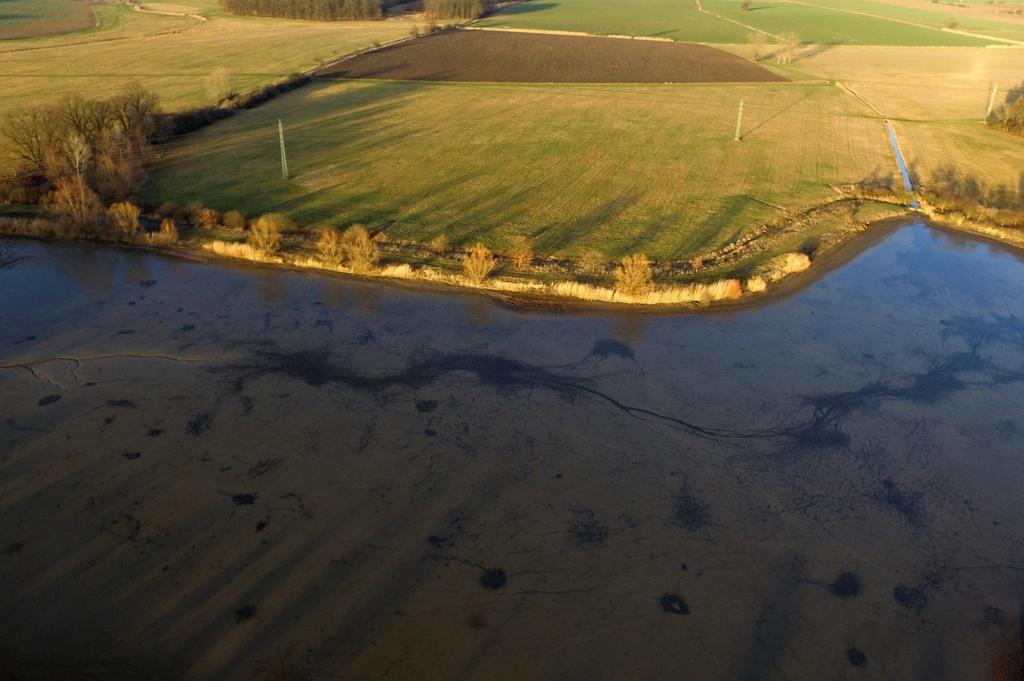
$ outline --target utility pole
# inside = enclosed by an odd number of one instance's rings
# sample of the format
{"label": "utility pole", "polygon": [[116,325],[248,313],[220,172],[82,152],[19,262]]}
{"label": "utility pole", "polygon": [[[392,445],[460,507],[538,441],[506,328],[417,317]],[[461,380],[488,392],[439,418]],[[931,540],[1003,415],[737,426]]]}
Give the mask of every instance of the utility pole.
{"label": "utility pole", "polygon": [[742,122],[744,107],[744,102],[745,101],[741,100],[739,106],[737,118],[736,130],[735,132],[734,141],[741,141],[742,137],[741,136]]}
{"label": "utility pole", "polygon": [[988,119],[992,112],[994,107],[997,94],[998,87],[996,83],[993,83],[987,109],[985,118]]}
{"label": "utility pole", "polygon": [[278,119],[278,125],[280,148],[282,179],[286,180],[290,178],[288,167],[286,150],[282,120]]}

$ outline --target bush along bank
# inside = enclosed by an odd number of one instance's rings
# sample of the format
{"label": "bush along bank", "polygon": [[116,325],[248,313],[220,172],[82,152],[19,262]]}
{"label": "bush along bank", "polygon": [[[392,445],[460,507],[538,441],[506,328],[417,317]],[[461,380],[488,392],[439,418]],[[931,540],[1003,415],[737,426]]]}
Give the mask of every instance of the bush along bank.
{"label": "bush along bank", "polygon": [[[64,212],[47,209],[42,218],[0,218],[0,235],[94,240],[144,248],[166,249],[173,253],[231,258],[266,264],[475,290],[515,300],[542,299],[642,306],[715,307],[769,291],[791,275],[811,269],[813,262],[850,236],[865,230],[868,223],[850,218],[863,204],[858,198],[832,202],[795,224],[758,232],[760,236],[736,248],[726,249],[684,262],[655,262],[638,252],[614,261],[591,251],[576,258],[547,258],[535,256],[528,238],[517,236],[497,252],[480,243],[456,247],[439,237],[427,243],[395,242],[355,224],[343,230],[330,227],[312,229],[300,227],[284,215],[268,214],[250,220],[236,210],[222,213],[196,203],[181,206],[168,202],[147,214],[128,202],[117,202],[85,223]],[[791,234],[814,220],[824,220],[834,227],[832,240],[816,242],[812,249],[785,251]],[[870,217],[889,217],[897,213],[892,206],[871,203]]]}

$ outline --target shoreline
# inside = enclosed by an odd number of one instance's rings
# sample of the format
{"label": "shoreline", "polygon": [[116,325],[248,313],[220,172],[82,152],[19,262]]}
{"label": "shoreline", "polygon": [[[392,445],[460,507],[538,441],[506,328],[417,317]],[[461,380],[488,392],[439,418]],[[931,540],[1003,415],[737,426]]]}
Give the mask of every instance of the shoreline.
{"label": "shoreline", "polygon": [[[428,264],[390,263],[369,272],[357,272],[343,265],[332,266],[306,254],[288,253],[276,256],[245,257],[217,252],[218,245],[227,244],[218,240],[189,241],[171,246],[149,244],[113,238],[57,235],[30,230],[31,221],[23,218],[0,218],[0,238],[87,243],[157,254],[197,263],[319,274],[411,291],[482,296],[511,309],[552,313],[623,312],[662,315],[685,313],[727,313],[776,301],[799,293],[832,271],[850,262],[866,250],[883,241],[899,228],[919,221],[929,227],[1024,255],[1024,230],[1018,235],[994,224],[975,223],[961,215],[942,214],[927,206],[922,210],[909,210],[869,222],[864,227],[841,232],[838,240],[824,246],[802,268],[780,273],[762,288],[751,290],[750,284],[758,275],[744,281],[732,278],[680,286],[655,286],[654,293],[693,290],[695,299],[676,302],[647,302],[606,289],[572,281],[549,282],[525,278],[515,280],[494,278],[477,285],[468,283],[462,275],[440,270]],[[604,300],[558,292],[559,285],[576,286],[611,292],[617,299]],[[733,284],[728,294],[717,297],[696,295],[697,291],[708,290],[725,282]]]}

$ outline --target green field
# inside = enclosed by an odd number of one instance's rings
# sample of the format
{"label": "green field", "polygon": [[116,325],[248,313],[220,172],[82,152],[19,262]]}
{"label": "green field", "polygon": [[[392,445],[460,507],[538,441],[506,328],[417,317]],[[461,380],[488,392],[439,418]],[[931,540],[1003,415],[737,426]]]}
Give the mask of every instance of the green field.
{"label": "green field", "polygon": [[741,11],[738,0],[702,0],[703,12],[692,1],[640,0],[605,0],[599,4],[589,0],[531,0],[478,22],[482,27],[567,31],[600,34],[617,34],[669,38],[685,41],[728,44],[746,43],[750,31],[758,30],[775,35],[796,32],[806,44],[835,45],[973,46],[999,43],[994,38],[1024,38],[1021,27],[979,20],[964,21],[959,28],[964,31],[978,30],[993,38],[969,36],[942,30],[952,20],[947,8],[932,12],[858,0],[826,0],[808,3],[791,1],[754,2],[751,11]]}
{"label": "green field", "polygon": [[89,2],[82,0],[3,0],[0,4],[0,40],[7,40],[77,32],[93,28],[96,22]]}
{"label": "green field", "polygon": [[[526,234],[545,255],[569,255],[595,248],[611,257],[640,250],[660,259],[680,259],[725,244],[754,225],[785,214],[776,206],[805,207],[833,195],[830,185],[853,182],[893,167],[881,123],[863,115],[854,99],[827,85],[649,86],[472,85],[373,81],[317,84],[211,128],[179,144],[154,169],[144,193],[149,202],[198,200],[221,210],[241,208],[251,214],[283,210],[305,225],[363,222],[397,240],[427,241],[443,233],[455,244],[480,240],[500,249],[512,234]],[[292,181],[280,180],[276,120],[284,120]],[[746,100],[745,138],[741,144],[732,140],[737,104]]]}

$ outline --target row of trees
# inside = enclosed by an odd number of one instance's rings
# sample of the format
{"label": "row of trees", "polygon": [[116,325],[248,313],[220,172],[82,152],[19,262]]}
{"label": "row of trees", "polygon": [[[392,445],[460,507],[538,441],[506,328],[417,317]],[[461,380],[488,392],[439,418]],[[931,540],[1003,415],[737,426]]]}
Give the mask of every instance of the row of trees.
{"label": "row of trees", "polygon": [[257,16],[327,21],[360,20],[373,20],[383,18],[382,0],[220,0],[221,9],[226,12],[238,15]]}
{"label": "row of trees", "polygon": [[1024,84],[1010,91],[1004,104],[989,116],[988,125],[1012,133],[1024,135]]}
{"label": "row of trees", "polygon": [[[238,15],[329,21],[350,20],[373,20],[382,18],[385,10],[395,4],[395,0],[219,0],[222,11]],[[432,21],[445,20],[466,20],[478,18],[493,10],[494,0],[423,0],[423,9],[427,19]]]}
{"label": "row of trees", "polygon": [[104,204],[123,201],[132,195],[144,178],[142,158],[158,124],[159,102],[154,94],[132,83],[120,95],[107,99],[86,99],[79,95],[67,96],[55,105],[39,106],[10,113],[0,121],[0,132],[14,156],[15,166],[14,177],[8,183],[8,198],[18,202],[40,202],[56,216],[74,225],[87,226],[104,222]]}
{"label": "row of trees", "polygon": [[424,0],[424,11],[427,19],[432,21],[445,20],[466,20],[475,19],[485,15],[492,11],[494,4],[493,0]]}

